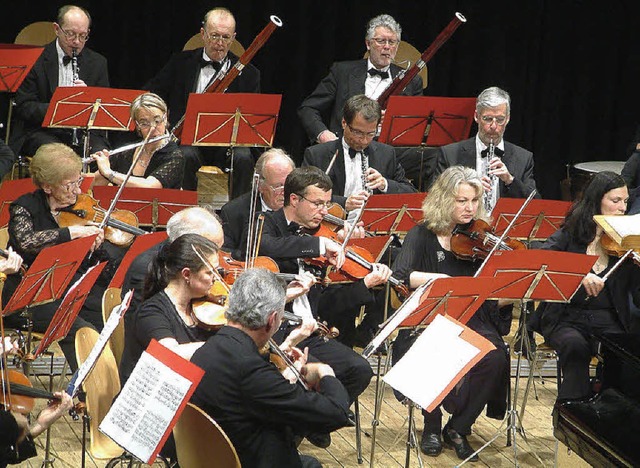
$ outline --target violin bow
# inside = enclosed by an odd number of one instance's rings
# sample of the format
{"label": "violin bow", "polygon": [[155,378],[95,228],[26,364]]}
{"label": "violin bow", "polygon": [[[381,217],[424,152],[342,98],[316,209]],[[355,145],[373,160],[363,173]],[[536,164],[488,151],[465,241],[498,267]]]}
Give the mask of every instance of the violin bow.
{"label": "violin bow", "polygon": [[339,152],[339,150],[337,149],[334,154],[325,172],[325,174],[329,174],[329,173],[333,166],[335,162]]}
{"label": "violin bow", "polygon": [[354,232],[358,222],[361,220],[363,213],[369,198],[367,198],[363,203],[359,210],[358,214],[356,218],[352,223],[348,232],[343,241],[342,246],[343,251],[346,248],[347,244],[351,238],[353,233]]}
{"label": "violin bow", "polygon": [[191,246],[193,250],[199,258],[211,271],[216,281],[220,282],[225,288],[227,293],[229,293],[231,288],[227,285],[216,269],[200,250],[199,248],[194,245]]}
{"label": "violin bow", "polygon": [[247,245],[245,255],[245,269],[249,268],[249,264],[255,253],[256,247],[255,243],[256,241],[256,221],[257,206],[259,197],[258,188],[260,180],[260,175],[255,171],[252,178],[251,201],[249,213],[249,224],[247,234]]}
{"label": "violin bow", "polygon": [[479,276],[484,267],[489,259],[499,247],[503,242],[511,228],[515,225],[515,223],[526,207],[538,192],[534,189],[522,205],[500,237],[482,263],[476,272],[474,278]]}

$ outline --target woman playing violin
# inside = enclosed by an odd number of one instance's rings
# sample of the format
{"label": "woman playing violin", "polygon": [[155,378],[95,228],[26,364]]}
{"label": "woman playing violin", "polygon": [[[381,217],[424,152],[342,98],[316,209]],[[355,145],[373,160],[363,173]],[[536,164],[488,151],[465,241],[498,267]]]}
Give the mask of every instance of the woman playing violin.
{"label": "woman playing violin", "polygon": [[[399,279],[403,279],[409,287],[415,288],[431,279],[452,276],[473,276],[480,262],[459,259],[451,250],[450,243],[454,229],[460,225],[466,225],[485,216],[482,200],[484,191],[481,179],[473,169],[454,166],[445,170],[437,179],[422,205],[424,221],[410,230],[406,237],[400,253],[393,266],[393,270]],[[495,301],[486,301],[470,320],[467,325],[493,343],[497,347],[472,368],[463,381],[462,385],[445,398],[444,407],[452,416],[443,429],[441,423],[442,414],[439,407],[430,413],[424,412],[425,425],[420,448],[426,455],[437,456],[442,450],[441,432],[445,442],[454,448],[458,457],[463,460],[474,452],[465,437],[471,433],[471,427],[487,403],[491,403],[488,413],[491,417],[501,418],[506,408],[506,392],[508,381],[508,358],[502,336],[509,332],[511,317],[511,308],[499,309]],[[393,357],[396,362],[414,342],[408,331],[402,331],[395,341]]]}
{"label": "woman playing violin", "polygon": [[558,394],[558,401],[588,398],[592,393],[589,374],[589,364],[595,352],[595,341],[592,334],[631,332],[637,330],[630,313],[629,293],[636,305],[640,305],[640,268],[628,259],[604,282],[603,277],[618,260],[605,251],[600,240],[604,231],[593,220],[593,215],[624,215],[627,208],[628,191],[622,176],[607,171],[596,174],[584,191],[583,198],[572,206],[561,228],[544,243],[543,249],[563,251],[596,255],[598,259],[589,274],[583,279],[581,288],[568,304],[552,303],[541,303],[529,323],[534,330],[542,333],[548,343],[557,351],[563,375]]}
{"label": "woman playing violin", "polygon": [[[102,326],[101,303],[102,294],[122,252],[111,245],[102,245],[105,232],[94,225],[81,225],[61,227],[58,222],[61,211],[75,203],[81,191],[80,187],[83,179],[81,173],[81,161],[77,154],[68,146],[59,143],[43,144],[33,157],[30,169],[33,181],[38,188],[36,191],[21,196],[9,206],[10,218],[8,226],[9,246],[23,258],[26,266],[30,265],[43,248],[64,243],[74,239],[96,235],[91,260],[92,264],[100,260],[113,260],[103,272],[87,300],[67,337],[59,342],[68,362],[73,370],[77,367],[73,342],[74,333],[82,326],[90,326],[100,330]],[[56,301],[31,308],[33,319],[33,330],[44,333],[60,302]],[[3,291],[3,302],[5,305],[21,281],[21,275],[17,273],[8,276]],[[26,321],[18,314],[13,314],[5,318],[5,325],[17,328],[24,325]],[[90,265],[87,259],[80,268],[75,279],[79,278]]]}
{"label": "woman playing violin", "polygon": [[[170,140],[167,129],[167,117],[168,111],[166,103],[157,95],[152,93],[146,93],[137,97],[132,103],[130,109],[131,117],[135,122],[137,132],[144,138],[152,139],[167,134],[167,139],[162,139],[145,145],[127,183],[127,187],[162,188],[170,188],[177,189],[181,188],[184,171],[184,159],[181,151],[176,143]],[[109,151],[103,150],[93,155],[98,167],[95,177],[94,185],[121,185],[124,181],[125,176],[133,162],[134,150],[118,154],[110,157]]]}

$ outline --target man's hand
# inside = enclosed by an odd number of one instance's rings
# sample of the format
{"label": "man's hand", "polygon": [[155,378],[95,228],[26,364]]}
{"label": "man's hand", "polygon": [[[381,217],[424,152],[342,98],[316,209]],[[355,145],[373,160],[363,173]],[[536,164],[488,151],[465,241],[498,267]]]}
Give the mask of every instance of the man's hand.
{"label": "man's hand", "polygon": [[337,140],[338,139],[337,135],[329,130],[325,130],[319,134],[317,139],[319,143],[325,143],[331,141]]}
{"label": "man's hand", "polygon": [[334,265],[337,269],[341,268],[344,263],[345,259],[345,255],[341,245],[334,241],[325,237],[325,256],[330,264]]}
{"label": "man's hand", "polygon": [[364,203],[369,197],[369,192],[365,191],[366,190],[361,190],[350,195],[347,199],[345,204],[345,208],[348,212],[362,207]]}
{"label": "man's hand", "polygon": [[373,263],[372,266],[373,268],[371,272],[364,277],[364,283],[367,288],[371,288],[387,282],[390,277],[392,273],[391,269],[387,266],[382,264],[377,263]]}
{"label": "man's hand", "polygon": [[369,168],[367,175],[367,187],[372,190],[377,189],[381,191],[385,191],[387,187],[388,183],[386,179],[374,168]]}
{"label": "man's hand", "polygon": [[506,166],[502,160],[498,157],[494,157],[490,163],[489,174],[497,176],[501,180],[507,185],[510,185],[513,181],[514,177],[510,174]]}
{"label": "man's hand", "polygon": [[18,254],[10,247],[7,250],[8,257],[5,259],[0,257],[0,272],[1,272],[7,275],[15,273],[19,271],[23,261],[22,257]]}
{"label": "man's hand", "polygon": [[329,365],[321,363],[307,363],[303,368],[302,366],[301,372],[310,388],[318,390],[320,380],[326,376],[335,376],[333,369]]}
{"label": "man's hand", "polygon": [[[356,225],[351,236],[351,239],[364,238],[365,236],[364,225],[363,221],[359,221]],[[348,233],[350,232],[351,228],[351,224],[345,221],[344,223],[344,227],[337,232],[337,236],[338,240],[343,241]]]}
{"label": "man's hand", "polygon": [[296,279],[287,285],[286,294],[286,302],[290,302],[299,297],[307,293],[310,289],[316,282],[316,278],[312,274],[308,272],[303,272],[303,273],[296,275]]}

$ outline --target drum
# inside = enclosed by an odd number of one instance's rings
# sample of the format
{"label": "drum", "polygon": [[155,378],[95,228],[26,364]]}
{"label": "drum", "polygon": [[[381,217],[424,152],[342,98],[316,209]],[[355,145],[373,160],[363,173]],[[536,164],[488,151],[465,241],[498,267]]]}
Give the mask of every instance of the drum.
{"label": "drum", "polygon": [[622,161],[593,161],[591,162],[585,162],[576,164],[570,167],[569,171],[571,200],[574,201],[581,199],[584,190],[595,174],[604,171],[609,171],[620,174],[625,163]]}

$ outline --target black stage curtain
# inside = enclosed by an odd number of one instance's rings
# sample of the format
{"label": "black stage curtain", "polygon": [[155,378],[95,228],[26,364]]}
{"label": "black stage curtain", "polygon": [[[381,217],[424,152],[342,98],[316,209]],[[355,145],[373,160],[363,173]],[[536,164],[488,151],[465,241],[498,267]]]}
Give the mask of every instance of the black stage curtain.
{"label": "black stage curtain", "polygon": [[[636,35],[640,4],[637,0],[535,0],[479,2],[475,0],[427,0],[398,2],[339,0],[284,2],[266,0],[219,3],[233,10],[237,20],[237,39],[246,47],[274,13],[285,22],[253,60],[261,71],[263,92],[284,95],[275,143],[299,159],[307,143],[297,119],[296,108],[327,72],[333,61],[355,59],[363,55],[366,21],[379,13],[390,13],[403,26],[403,38],[422,52],[453,17],[455,10],[464,14],[468,19],[430,62],[427,96],[475,96],[485,87],[497,85],[512,93],[512,114],[506,139],[534,151],[538,186],[544,198],[558,198],[567,165],[585,161],[626,159],[625,151],[637,126],[638,92],[637,79],[640,75],[640,57]],[[89,46],[109,59],[110,79],[113,87],[140,88],[199,29],[204,13],[216,4],[202,1],[112,1],[78,1],[92,13],[93,24]],[[60,2],[10,2],[2,6],[4,23],[0,33],[0,42],[11,43],[22,27],[34,21],[53,20]]]}

